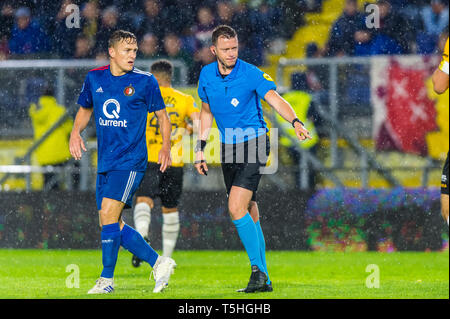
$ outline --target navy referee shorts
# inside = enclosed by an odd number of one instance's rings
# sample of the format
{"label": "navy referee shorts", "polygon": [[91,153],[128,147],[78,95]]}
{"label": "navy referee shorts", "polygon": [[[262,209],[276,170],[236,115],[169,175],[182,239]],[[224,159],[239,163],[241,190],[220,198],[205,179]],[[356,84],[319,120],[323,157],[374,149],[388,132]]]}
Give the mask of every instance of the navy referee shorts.
{"label": "navy referee shorts", "polygon": [[221,144],[221,165],[225,184],[228,196],[233,186],[238,186],[252,191],[253,193],[251,200],[256,202],[256,195],[259,183],[262,176],[261,172],[261,168],[266,166],[270,150],[270,143],[268,135],[265,134],[244,143],[232,144]]}

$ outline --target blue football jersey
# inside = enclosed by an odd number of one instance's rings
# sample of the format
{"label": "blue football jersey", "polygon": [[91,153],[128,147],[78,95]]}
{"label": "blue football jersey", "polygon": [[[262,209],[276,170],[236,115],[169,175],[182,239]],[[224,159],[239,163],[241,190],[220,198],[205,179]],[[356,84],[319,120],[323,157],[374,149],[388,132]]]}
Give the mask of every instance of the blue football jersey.
{"label": "blue football jersey", "polygon": [[112,76],[109,65],[89,71],[87,75],[80,95],[78,99],[78,104],[85,108],[93,108],[97,134],[98,152],[98,172],[104,172],[116,170],[124,170],[145,171],[147,164],[147,148],[145,139],[147,114],[165,108],[164,102],[156,78],[150,73],[135,69],[121,76]]}
{"label": "blue football jersey", "polygon": [[269,75],[260,70],[255,66],[238,59],[231,73],[225,77],[220,74],[217,61],[203,67],[200,75],[198,87],[198,94],[201,100],[209,105],[212,113],[216,121],[220,134],[222,143],[229,144],[234,144],[244,142],[266,133],[268,130],[263,115],[261,101],[269,90],[276,90],[276,85]]}

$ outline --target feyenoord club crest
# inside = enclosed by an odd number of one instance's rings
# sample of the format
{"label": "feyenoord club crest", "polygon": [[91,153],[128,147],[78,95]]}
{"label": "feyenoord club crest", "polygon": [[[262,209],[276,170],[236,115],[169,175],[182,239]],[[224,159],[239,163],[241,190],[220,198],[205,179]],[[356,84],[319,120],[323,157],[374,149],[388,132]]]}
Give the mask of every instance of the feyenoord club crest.
{"label": "feyenoord club crest", "polygon": [[127,86],[124,90],[124,95],[127,96],[131,96],[135,93],[135,89],[130,85],[131,86]]}

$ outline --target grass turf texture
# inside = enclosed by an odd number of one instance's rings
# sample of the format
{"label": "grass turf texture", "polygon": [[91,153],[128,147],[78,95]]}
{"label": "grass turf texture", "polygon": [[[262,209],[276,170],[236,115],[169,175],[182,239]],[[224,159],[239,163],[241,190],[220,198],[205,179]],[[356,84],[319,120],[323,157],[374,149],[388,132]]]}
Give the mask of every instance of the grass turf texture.
{"label": "grass turf texture", "polygon": [[[178,266],[170,282],[169,288],[161,294],[153,294],[154,281],[148,280],[151,269],[145,262],[138,268],[131,267],[131,254],[125,250],[120,251],[115,273],[116,293],[109,295],[87,295],[86,292],[93,286],[101,271],[101,250],[16,250],[0,249],[0,298],[49,298],[53,299],[66,298],[140,298],[211,299],[262,299],[353,298],[449,298],[449,252],[417,252],[385,253],[368,252],[358,253],[329,253],[315,252],[269,251],[267,255],[267,261],[275,292],[269,293],[247,294],[236,293],[235,290],[246,286],[250,275],[250,268],[247,257],[244,252],[228,251],[176,251],[173,256]],[[379,266],[380,288],[366,288],[366,278],[371,274],[365,270],[370,263]],[[79,288],[66,288],[66,278],[74,272],[66,272],[67,265],[76,264],[79,269]]]}

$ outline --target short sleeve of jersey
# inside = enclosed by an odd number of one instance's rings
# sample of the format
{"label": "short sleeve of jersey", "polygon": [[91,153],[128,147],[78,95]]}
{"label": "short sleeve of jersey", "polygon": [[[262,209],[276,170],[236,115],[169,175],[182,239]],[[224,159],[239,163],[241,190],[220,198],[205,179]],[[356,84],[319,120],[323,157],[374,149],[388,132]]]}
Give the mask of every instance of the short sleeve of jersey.
{"label": "short sleeve of jersey", "polygon": [[165,108],[164,100],[163,100],[160,88],[158,83],[154,76],[150,76],[149,82],[147,90],[146,98],[148,105],[148,112],[151,113]]}
{"label": "short sleeve of jersey", "polygon": [[92,108],[93,106],[93,101],[92,97],[91,86],[89,80],[89,74],[88,74],[83,84],[77,103],[78,104],[85,108]]}
{"label": "short sleeve of jersey", "polygon": [[199,97],[202,101],[203,102],[209,104],[209,101],[204,89],[204,85],[205,77],[204,70],[203,68],[200,74],[198,86],[198,93]]}
{"label": "short sleeve of jersey", "polygon": [[449,39],[447,39],[445,46],[441,63],[439,67],[440,70],[448,75],[449,75]]}
{"label": "short sleeve of jersey", "polygon": [[271,77],[266,73],[256,68],[253,72],[253,76],[252,81],[254,81],[256,87],[255,88],[258,95],[258,96],[264,100],[264,97],[268,91],[272,90],[276,90],[276,86],[275,83]]}

